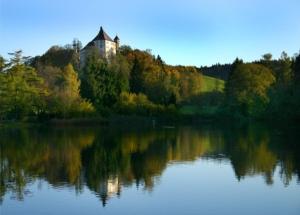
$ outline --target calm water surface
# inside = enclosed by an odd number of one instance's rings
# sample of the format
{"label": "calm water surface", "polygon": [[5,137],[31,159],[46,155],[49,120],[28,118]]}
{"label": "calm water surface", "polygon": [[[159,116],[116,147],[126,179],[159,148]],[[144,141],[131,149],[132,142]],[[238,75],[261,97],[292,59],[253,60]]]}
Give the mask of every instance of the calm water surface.
{"label": "calm water surface", "polygon": [[1,215],[14,214],[160,214],[276,214],[288,215],[300,215],[300,154],[299,129],[271,129],[261,125],[253,125],[242,127],[226,126],[222,128],[216,126],[143,129],[105,128],[51,128],[47,127],[22,129],[21,128],[0,129],[0,209]]}

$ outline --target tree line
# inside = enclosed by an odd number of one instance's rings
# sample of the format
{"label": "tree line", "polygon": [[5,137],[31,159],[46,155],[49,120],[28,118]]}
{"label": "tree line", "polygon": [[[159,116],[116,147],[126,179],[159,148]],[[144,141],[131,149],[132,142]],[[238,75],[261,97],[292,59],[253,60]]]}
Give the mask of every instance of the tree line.
{"label": "tree line", "polygon": [[224,91],[215,89],[209,92],[204,92],[202,87],[206,84],[201,70],[192,66],[172,66],[165,63],[159,55],[155,56],[148,50],[144,51],[125,46],[120,47],[117,54],[108,59],[101,57],[96,48],[90,49],[84,65],[80,65],[79,54],[81,43],[75,40],[72,45],[68,45],[64,47],[56,46],[51,47],[45,54],[31,58],[22,56],[22,50],[11,54],[9,61],[0,56],[0,118],[6,120],[34,119],[41,120],[56,118],[91,117],[104,115],[108,113],[127,114],[135,114],[149,116],[171,115],[176,116],[184,115],[182,109],[187,105],[193,106],[195,111],[191,111],[195,115],[214,117],[261,118],[300,119],[300,89],[299,85],[300,55],[291,58],[283,52],[281,58],[272,60],[272,54],[265,54],[261,60],[249,63],[245,63],[237,58],[234,62],[223,67],[219,65],[214,66],[219,73],[222,68],[226,69],[226,82]]}
{"label": "tree line", "polygon": [[300,120],[300,87],[299,83],[300,69],[300,54],[299,54],[292,58],[282,51],[281,58],[272,60],[272,54],[267,54],[263,55],[261,60],[250,63],[245,63],[240,59],[236,59],[232,65],[232,68],[225,86],[225,100],[224,109],[229,112],[231,112],[238,117],[259,118],[296,120]]}
{"label": "tree line", "polygon": [[109,112],[151,115],[168,113],[174,111],[177,104],[201,92],[202,76],[195,67],[173,67],[168,65],[158,56],[154,56],[148,51],[134,50],[127,46],[120,47],[118,54],[107,59],[100,56],[96,48],[89,50],[85,65],[79,65],[79,51],[71,46],[62,47],[53,46],[43,55],[32,58],[22,57],[22,50],[10,54],[11,58],[8,62],[1,57],[0,90],[1,119],[46,118],[68,118],[80,116],[94,116]]}

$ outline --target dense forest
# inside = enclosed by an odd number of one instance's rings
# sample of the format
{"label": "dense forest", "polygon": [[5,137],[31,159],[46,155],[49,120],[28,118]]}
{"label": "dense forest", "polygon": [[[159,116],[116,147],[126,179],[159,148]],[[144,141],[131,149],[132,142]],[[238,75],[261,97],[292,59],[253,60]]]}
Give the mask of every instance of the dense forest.
{"label": "dense forest", "polygon": [[64,47],[56,46],[51,47],[44,55],[30,58],[22,56],[22,51],[10,52],[11,58],[7,60],[0,56],[0,120],[30,120],[43,121],[53,119],[61,119],[105,116],[109,114],[128,115],[157,116],[169,116],[176,117],[195,116],[216,119],[226,118],[249,119],[259,119],[300,120],[300,53],[290,58],[284,51],[279,59],[272,59],[272,54],[266,54],[259,60],[247,64],[237,58],[232,64],[220,65],[199,68],[190,66],[172,66],[165,63],[159,55],[155,56],[148,50],[144,51],[125,46],[120,47],[116,56],[106,59],[101,57],[95,49],[90,49],[85,65],[80,65],[79,52],[81,45],[79,41],[74,41],[73,45],[68,45]]}
{"label": "dense forest", "polygon": [[213,77],[227,81],[229,74],[231,70],[231,64],[219,64],[219,63],[214,65],[207,67],[209,66],[200,67],[199,70],[202,74]]}

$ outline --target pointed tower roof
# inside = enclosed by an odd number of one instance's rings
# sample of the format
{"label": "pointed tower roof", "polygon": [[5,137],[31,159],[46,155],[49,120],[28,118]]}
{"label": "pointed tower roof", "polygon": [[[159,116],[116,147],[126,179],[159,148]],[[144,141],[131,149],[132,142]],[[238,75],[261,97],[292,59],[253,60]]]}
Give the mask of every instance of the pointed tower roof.
{"label": "pointed tower roof", "polygon": [[115,42],[120,40],[118,36],[116,35],[114,39]]}
{"label": "pointed tower roof", "polygon": [[100,30],[98,34],[92,41],[101,40],[105,40],[109,41],[114,42],[103,29],[101,25]]}

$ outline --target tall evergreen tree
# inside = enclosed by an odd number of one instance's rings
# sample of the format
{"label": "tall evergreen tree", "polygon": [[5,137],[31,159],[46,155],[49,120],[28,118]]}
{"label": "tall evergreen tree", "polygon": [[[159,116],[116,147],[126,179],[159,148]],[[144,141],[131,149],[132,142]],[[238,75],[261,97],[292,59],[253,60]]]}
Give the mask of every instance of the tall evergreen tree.
{"label": "tall evergreen tree", "polygon": [[5,65],[5,60],[0,54],[0,72],[4,69]]}
{"label": "tall evergreen tree", "polygon": [[294,69],[293,67],[294,71],[294,80],[297,85],[299,85],[300,83],[300,53],[296,56],[294,64]]}
{"label": "tall evergreen tree", "polygon": [[137,56],[135,56],[131,73],[130,80],[130,86],[131,92],[136,93],[140,93],[144,91],[143,80],[143,76],[142,71],[143,73],[142,63],[138,60]]}
{"label": "tall evergreen tree", "polygon": [[96,108],[100,109],[103,107],[111,106],[116,102],[119,95],[121,93],[120,84],[117,73],[110,70],[109,66],[107,61],[98,56],[96,52],[94,52],[89,55],[85,64],[81,72],[81,77],[82,83],[81,92],[83,97],[88,99],[94,104]]}

